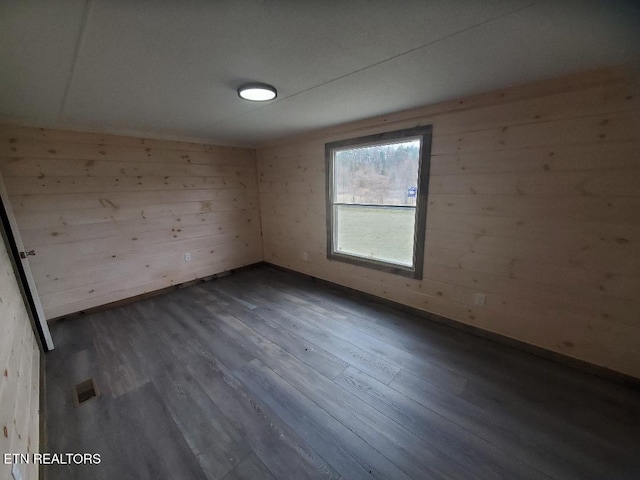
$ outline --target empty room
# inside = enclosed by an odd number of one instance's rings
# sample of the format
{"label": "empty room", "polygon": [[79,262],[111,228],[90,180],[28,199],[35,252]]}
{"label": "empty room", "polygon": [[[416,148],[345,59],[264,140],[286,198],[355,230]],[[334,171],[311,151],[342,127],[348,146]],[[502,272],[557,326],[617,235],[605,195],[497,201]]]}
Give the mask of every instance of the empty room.
{"label": "empty room", "polygon": [[576,0],[239,1],[7,0],[0,3],[0,372],[0,480],[214,480],[639,479],[640,467],[640,3],[632,1]]}

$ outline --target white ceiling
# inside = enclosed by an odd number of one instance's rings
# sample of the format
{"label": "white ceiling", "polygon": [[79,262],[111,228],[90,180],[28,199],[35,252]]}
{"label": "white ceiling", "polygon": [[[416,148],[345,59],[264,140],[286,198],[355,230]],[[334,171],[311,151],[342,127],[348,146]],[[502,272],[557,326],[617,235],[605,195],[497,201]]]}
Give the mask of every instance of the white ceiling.
{"label": "white ceiling", "polygon": [[[156,0],[2,0],[0,4],[0,121],[30,125],[194,140],[247,146],[309,130],[605,65],[640,61],[640,2],[605,0],[201,0],[164,1]],[[236,87],[249,80],[274,84],[280,93],[277,99],[265,104],[252,104],[237,98]]]}

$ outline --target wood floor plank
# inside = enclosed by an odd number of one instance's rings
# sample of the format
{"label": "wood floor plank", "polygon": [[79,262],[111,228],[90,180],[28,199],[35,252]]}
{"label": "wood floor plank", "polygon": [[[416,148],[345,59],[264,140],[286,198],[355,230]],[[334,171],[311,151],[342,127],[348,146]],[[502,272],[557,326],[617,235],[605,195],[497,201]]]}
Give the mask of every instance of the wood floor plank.
{"label": "wood floor plank", "polygon": [[195,458],[165,408],[158,393],[150,382],[117,398],[106,396],[93,400],[79,406],[76,412],[79,427],[78,434],[82,446],[75,445],[74,441],[67,445],[71,450],[61,450],[57,452],[82,452],[100,453],[102,467],[94,465],[52,466],[48,468],[48,479],[76,479],[97,478],[102,479],[123,478],[128,479],[151,478],[181,478],[206,479]]}
{"label": "wood floor plank", "polygon": [[401,480],[410,478],[399,466],[395,465],[348,428],[318,406],[261,362],[254,360],[235,373],[254,394],[260,398],[325,458],[329,458],[336,469],[343,478],[358,480],[391,478]]}
{"label": "wood floor plank", "polygon": [[[260,318],[277,324],[305,339],[317,345],[348,364],[356,365],[376,378],[388,382],[399,371],[399,367],[393,365],[381,357],[366,351],[353,343],[337,336],[329,329],[315,325],[309,321],[309,316],[305,311],[300,318],[300,312],[295,312],[288,308],[291,304],[291,300],[286,300],[279,298],[287,293],[281,292],[272,292],[268,289],[252,289],[244,294],[246,298],[250,298],[257,306],[252,312]],[[225,289],[224,284],[233,282],[233,279],[226,279],[222,286],[214,286],[216,292]],[[305,303],[294,301],[294,309]],[[300,321],[302,317],[305,321]]]}
{"label": "wood floor plank", "polygon": [[[215,305],[219,309],[234,316],[247,325],[303,362],[329,378],[334,378],[347,368],[348,364],[330,353],[279,324],[265,319],[253,313],[254,308],[249,309],[245,307],[232,304],[221,305],[215,303],[215,298],[209,290],[200,286],[194,288],[194,292],[203,294],[198,302],[207,305]],[[216,288],[216,292],[220,292],[222,288]]]}
{"label": "wood floor plank", "polygon": [[532,465],[514,457],[478,436],[437,413],[410,399],[402,394],[352,367],[350,367],[336,379],[336,383],[360,398],[379,411],[423,439],[428,439],[434,437],[438,439],[438,448],[467,467],[478,478],[496,479],[501,478],[546,479],[553,478],[538,470]]}
{"label": "wood floor plank", "polygon": [[[549,426],[550,418],[542,419],[540,423],[528,421],[529,412],[523,412],[522,416],[511,415],[500,403],[495,403],[492,408],[484,408],[434,387],[417,376],[407,372],[401,371],[390,385],[390,387],[480,436],[500,448],[519,458],[533,462],[540,470],[562,478],[591,479],[601,478],[594,474],[594,468],[589,466],[593,461],[596,471],[607,471],[611,466],[609,458],[601,453],[595,453],[591,457],[581,450],[581,446],[570,441],[565,435],[565,430]],[[631,467],[625,472],[640,472],[639,468]]]}
{"label": "wood floor plank", "polygon": [[[174,478],[183,477],[197,479],[206,478],[195,457],[166,409],[158,392],[153,384],[149,383],[114,400],[112,414],[109,420],[110,431],[116,430],[108,443],[121,445],[121,453],[124,458],[124,464],[133,470],[136,478]],[[148,447],[153,444],[153,449]]]}
{"label": "wood floor plank", "polygon": [[[239,368],[254,358],[245,348],[246,342],[228,335],[211,316],[206,316],[192,304],[182,305],[176,295],[168,295],[161,301],[150,302],[148,308],[141,307],[152,314],[140,322],[149,326],[155,320],[172,331],[169,335],[158,332],[159,346],[165,348],[174,359],[173,365],[164,364],[164,368],[177,375],[180,371],[186,380],[195,382],[216,406],[215,415],[208,420],[205,428],[215,430],[215,424],[222,422],[220,415],[225,418],[225,430],[237,431],[268,469],[283,478],[283,472],[289,471],[298,478],[321,478],[332,479],[340,477],[320,456],[258,400],[251,397],[231,373],[231,368]],[[187,320],[193,329],[191,337],[185,334]],[[244,352],[238,357],[238,351]]]}
{"label": "wood floor plank", "polygon": [[224,477],[223,480],[276,480],[275,478],[271,473],[255,454],[253,453],[248,456],[235,468]]}
{"label": "wood floor plank", "polygon": [[[182,352],[190,352],[195,348],[191,338],[180,338],[176,335],[168,336],[159,331],[139,338],[132,344],[145,366],[153,383],[161,394],[165,405],[206,475],[210,479],[219,479],[235,468],[246,457],[252,452],[249,443],[225,416],[196,381],[176,359],[174,352],[177,348]],[[138,333],[143,334],[143,328],[149,327],[141,323]],[[136,318],[136,322],[145,322],[141,318]]]}
{"label": "wood floor plank", "polygon": [[[483,339],[472,337],[462,332],[454,331],[448,327],[421,321],[416,321],[416,317],[373,302],[362,302],[361,298],[341,298],[338,293],[326,288],[317,288],[315,283],[305,279],[294,283],[291,278],[282,272],[269,269],[266,278],[259,277],[256,281],[259,287],[254,295],[272,299],[274,304],[286,306],[287,312],[294,314],[299,311],[310,310],[309,315],[334,320],[334,325],[342,325],[343,335],[349,335],[358,340],[369,340],[373,338],[390,345],[393,353],[399,350],[422,359],[428,359],[429,369],[432,373],[447,382],[458,383],[471,376],[483,378],[487,375],[487,368],[492,367],[491,373],[495,375],[502,373],[503,365],[502,358],[496,358],[491,349],[493,343]],[[408,356],[401,354],[400,363],[404,360],[413,361]],[[286,298],[282,298],[281,291],[286,291]],[[330,310],[321,305],[330,305]],[[349,332],[349,327],[356,330]],[[374,342],[372,349],[377,348]]]}
{"label": "wood floor plank", "polygon": [[[604,478],[612,475],[616,478],[625,478],[630,471],[640,471],[640,460],[637,456],[638,450],[631,445],[639,446],[639,443],[626,443],[626,428],[620,428],[620,444],[614,444],[604,435],[600,435],[595,431],[573,426],[558,416],[556,406],[551,407],[546,411],[540,408],[540,404],[524,400],[521,395],[514,394],[510,391],[499,387],[490,388],[469,382],[461,396],[464,400],[485,410],[500,413],[511,420],[517,422],[520,428],[541,433],[549,439],[562,437],[564,444],[571,445],[569,449],[556,444],[554,448],[563,448],[563,456],[583,465],[597,478]],[[581,399],[588,403],[589,399]]]}
{"label": "wood floor plank", "polygon": [[259,307],[252,311],[259,317],[278,324],[320,347],[348,364],[353,365],[386,383],[392,380],[400,369],[381,358],[366,351],[361,348],[334,335],[330,331],[318,327],[285,310],[274,305]]}
{"label": "wood floor plank", "polygon": [[223,322],[229,335],[244,339],[252,344],[252,350],[258,358],[310,399],[317,405],[360,436],[368,443],[397,464],[401,464],[407,473],[414,478],[467,478],[472,474],[442,452],[431,442],[423,441],[370,406],[293,357],[273,343],[267,342],[254,331],[232,317],[218,314],[217,318]]}
{"label": "wood floor plank", "polygon": [[[310,280],[293,282],[291,276],[271,269],[266,283],[261,279],[261,288],[287,290],[288,294],[305,299],[314,311],[349,325],[369,337],[374,337],[416,357],[427,360],[427,365],[408,367],[410,371],[418,368],[422,375],[427,371],[431,380],[455,384],[471,379],[490,388],[497,384],[516,392],[526,401],[555,407],[556,416],[574,427],[589,430],[598,428],[618,441],[623,433],[620,428],[630,416],[640,419],[640,402],[628,401],[634,395],[629,389],[619,385],[607,385],[585,373],[566,368],[558,368],[553,362],[525,354],[513,355],[511,349],[484,339],[471,337],[467,334],[422,321],[407,313],[395,310],[386,305],[360,301],[358,297],[350,296],[330,288],[317,288]],[[640,430],[626,429],[628,443],[640,443]],[[590,402],[575,404],[572,400],[577,397],[591,398]],[[327,304],[333,308],[331,312],[317,305]]]}
{"label": "wood floor plank", "polygon": [[198,463],[209,479],[219,479],[238,465],[241,460],[252,451],[249,443],[222,413],[218,407],[189,374],[179,374],[175,372],[168,373],[154,378],[153,383],[163,396],[165,404],[185,440],[197,459]]}
{"label": "wood floor plank", "polygon": [[[100,452],[103,460],[100,465],[49,467],[49,479],[135,479],[146,478],[269,479],[343,479],[388,478],[411,480],[442,478],[593,480],[603,478],[640,479],[640,392],[468,334],[308,278],[264,265],[110,310],[53,323],[51,329],[57,349],[46,354],[49,452]],[[74,399],[75,384],[93,377],[102,395],[77,406]]]}
{"label": "wood floor plank", "polygon": [[[84,442],[86,435],[82,435],[80,430],[86,426],[79,422],[79,413],[74,401],[75,385],[80,381],[93,376],[96,361],[95,352],[89,349],[78,351],[73,350],[69,354],[58,348],[47,354],[46,364],[47,368],[46,397],[48,401],[47,406],[47,422],[48,448],[50,452],[61,452],[74,451],[73,447],[80,441]],[[55,480],[59,478],[81,478],[71,465],[61,465],[48,468],[49,478]],[[90,432],[94,430],[91,422],[86,430]],[[104,451],[93,450],[97,453],[104,454]],[[89,402],[86,406],[90,409],[93,406]],[[54,329],[54,342],[57,333]],[[94,443],[93,447],[97,447]]]}
{"label": "wood floor plank", "polygon": [[91,318],[93,330],[95,348],[102,373],[106,380],[102,386],[103,393],[108,393],[115,397],[117,397],[148,383],[149,379],[131,345],[130,340],[131,331],[122,325],[130,322],[127,311],[121,308],[103,312]]}
{"label": "wood floor plank", "polygon": [[54,351],[61,352],[59,355],[67,356],[79,351],[93,347],[93,341],[94,337],[92,324],[89,320],[92,316],[99,315],[99,313],[83,317],[84,321],[81,322],[70,319],[62,319],[55,322],[56,340]]}
{"label": "wood floor plank", "polygon": [[331,465],[311,448],[292,430],[257,399],[251,396],[241,384],[219,363],[213,364],[190,359],[187,369],[217,405],[226,417],[233,420],[237,429],[243,433],[261,462],[278,478],[317,479],[339,479],[339,475]]}
{"label": "wood floor plank", "polygon": [[165,335],[165,342],[172,347],[174,343],[169,337],[174,336],[188,343],[193,350],[201,354],[206,354],[209,359],[224,359],[225,365],[231,369],[237,368],[255,358],[244,346],[225,335],[216,322],[213,322],[190,302],[182,299],[175,292],[160,301],[150,302],[154,317],[146,324],[151,326],[157,321],[170,332],[169,336],[161,330],[161,334]]}

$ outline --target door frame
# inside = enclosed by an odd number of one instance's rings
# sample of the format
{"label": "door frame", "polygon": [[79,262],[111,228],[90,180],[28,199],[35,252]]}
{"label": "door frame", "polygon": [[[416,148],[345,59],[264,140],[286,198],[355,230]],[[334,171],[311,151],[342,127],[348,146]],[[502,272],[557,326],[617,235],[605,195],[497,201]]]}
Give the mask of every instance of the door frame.
{"label": "door frame", "polygon": [[0,173],[0,216],[2,227],[2,234],[4,238],[8,253],[13,265],[25,305],[32,321],[32,326],[45,352],[53,350],[54,346],[49,328],[37,291],[28,261],[28,257],[24,259],[20,257],[20,248],[24,247],[10,203],[3,179]]}

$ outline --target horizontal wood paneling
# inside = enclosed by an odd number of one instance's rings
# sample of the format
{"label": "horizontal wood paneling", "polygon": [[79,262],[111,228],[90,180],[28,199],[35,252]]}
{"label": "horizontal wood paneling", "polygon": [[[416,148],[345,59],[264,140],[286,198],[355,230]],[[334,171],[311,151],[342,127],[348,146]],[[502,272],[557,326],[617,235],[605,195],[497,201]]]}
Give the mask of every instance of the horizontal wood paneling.
{"label": "horizontal wood paneling", "polygon": [[587,117],[571,118],[547,122],[512,126],[506,126],[481,130],[434,136],[432,148],[432,154],[436,155],[457,153],[510,150],[533,148],[543,146],[583,144],[638,140],[640,139],[640,132],[633,120],[637,115],[634,111],[620,113],[615,113],[593,117]]}
{"label": "horizontal wood paneling", "polygon": [[[258,174],[266,261],[444,316],[640,378],[640,234],[640,84],[636,75],[625,68],[613,68],[575,75],[345,125],[266,145],[258,149]],[[423,281],[407,279],[326,260],[324,143],[346,138],[428,124],[434,125]],[[476,292],[486,294],[485,306],[474,305]]]}
{"label": "horizontal wood paneling", "polygon": [[[2,126],[0,130],[0,166],[26,248],[38,252],[30,261],[45,313],[49,319],[261,261],[262,249],[255,151],[248,149],[84,133]],[[192,254],[190,263],[183,260],[186,252]]]}
{"label": "horizontal wood paneling", "polygon": [[203,189],[237,189],[247,186],[240,180],[221,176],[198,176],[190,177],[148,176],[144,178],[119,176],[109,177],[85,177],[81,183],[74,177],[13,177],[10,193],[17,195],[24,195],[36,190],[44,194],[59,194],[120,191],[125,192],[138,191],[143,184],[148,191],[160,190]]}
{"label": "horizontal wood paneling", "polygon": [[[4,242],[0,241],[0,411],[0,454],[11,453],[22,454],[39,452],[39,429],[40,353]],[[25,479],[38,479],[37,465],[23,465],[23,474]],[[11,478],[11,465],[0,462],[0,478]]]}
{"label": "horizontal wood paneling", "polygon": [[135,137],[79,131],[60,130],[44,128],[31,128],[27,130],[20,126],[10,125],[4,125],[0,132],[0,138],[9,140],[19,138],[24,140],[55,141],[103,146],[109,145],[116,146],[128,146],[136,148],[153,148],[192,152],[204,152],[213,153],[230,151],[231,147],[206,144],[139,137]]}

